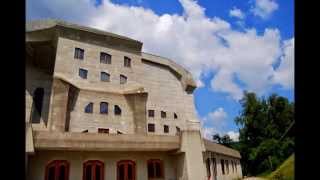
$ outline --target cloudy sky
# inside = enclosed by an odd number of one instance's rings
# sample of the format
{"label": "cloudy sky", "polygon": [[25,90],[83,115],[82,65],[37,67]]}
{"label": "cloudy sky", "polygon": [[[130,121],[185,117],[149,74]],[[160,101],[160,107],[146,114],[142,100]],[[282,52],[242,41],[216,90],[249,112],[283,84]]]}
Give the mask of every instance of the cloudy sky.
{"label": "cloudy sky", "polygon": [[238,128],[234,122],[234,117],[238,115],[240,110],[239,100],[243,95],[244,90],[252,91],[261,96],[266,96],[272,93],[277,93],[288,98],[293,101],[294,91],[294,0],[161,0],[27,0],[27,20],[50,18],[59,19],[124,35],[143,42],[143,51],[167,57],[182,65],[192,73],[199,86],[194,93],[197,113],[203,127],[203,133],[208,139],[214,133],[228,134],[235,140],[238,136]]}

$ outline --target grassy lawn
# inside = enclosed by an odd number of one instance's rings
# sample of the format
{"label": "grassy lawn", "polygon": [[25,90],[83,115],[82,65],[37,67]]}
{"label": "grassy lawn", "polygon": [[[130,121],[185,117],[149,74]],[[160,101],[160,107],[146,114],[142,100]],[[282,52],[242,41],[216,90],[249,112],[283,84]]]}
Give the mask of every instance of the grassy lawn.
{"label": "grassy lawn", "polygon": [[268,175],[264,174],[260,177],[264,177],[267,178],[271,180],[294,180],[294,154],[292,154],[283,164],[278,167],[275,171]]}

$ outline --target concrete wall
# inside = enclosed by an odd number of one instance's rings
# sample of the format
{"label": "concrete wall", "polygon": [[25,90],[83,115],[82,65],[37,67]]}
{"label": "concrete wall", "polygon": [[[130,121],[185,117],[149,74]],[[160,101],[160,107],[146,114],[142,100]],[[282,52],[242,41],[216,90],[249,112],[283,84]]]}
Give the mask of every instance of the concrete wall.
{"label": "concrete wall", "polygon": [[[240,159],[211,152],[205,151],[207,152],[203,153],[203,161],[204,165],[206,168],[206,162],[207,158],[210,158],[210,165],[211,176],[210,180],[232,180],[238,178],[242,178],[242,171],[240,163]],[[222,174],[222,169],[221,162],[222,158],[224,160],[228,160],[229,168],[229,173],[227,173],[227,168],[225,163],[225,174]],[[212,160],[211,158],[215,158],[216,160],[216,170],[217,174],[215,176],[213,169],[214,169]],[[236,164],[236,169],[235,167],[233,172],[231,161],[234,161]],[[205,172],[207,175],[207,169],[205,168]]]}
{"label": "concrete wall", "polygon": [[147,169],[147,161],[150,159],[159,159],[163,160],[164,166],[164,172],[165,180],[176,180],[176,175],[175,171],[176,167],[176,156],[165,154],[167,153],[149,152],[129,152],[86,152],[54,151],[38,151],[36,156],[29,156],[28,176],[27,177],[28,180],[43,180],[45,175],[45,165],[54,160],[65,160],[69,161],[70,165],[69,180],[81,180],[83,172],[83,163],[88,160],[99,160],[104,162],[104,168],[105,180],[112,180],[116,179],[117,168],[116,167],[117,162],[121,160],[131,160],[135,161],[136,165],[136,180],[148,180]]}
{"label": "concrete wall", "polygon": [[[143,87],[147,93],[147,100],[145,110],[140,112],[146,112],[150,109],[155,110],[155,118],[147,118],[147,122],[156,124],[156,131],[149,134],[176,135],[176,125],[182,130],[188,127],[186,124],[187,120],[196,120],[193,98],[193,94],[187,94],[184,90],[181,82],[178,77],[165,66],[153,63],[148,63],[140,59],[142,55],[108,47],[104,47],[59,37],[58,42],[54,75],[62,77],[73,83],[79,87],[91,88],[92,87],[101,89],[107,92],[118,92],[124,89],[133,89],[139,87]],[[78,132],[87,129],[94,132],[98,127],[107,127],[121,130],[126,133],[134,133],[133,114],[132,107],[125,101],[125,97],[121,95],[113,95],[110,93],[84,92],[80,89],[79,97],[73,110],[70,116],[70,131]],[[123,112],[122,116],[113,117],[113,113],[106,115],[99,115],[99,104],[103,101],[110,103],[109,111],[112,112],[114,105],[119,104]],[[100,64],[100,51],[112,55],[111,64]],[[84,49],[84,60],[74,59],[74,50],[76,47]],[[85,114],[84,109],[85,105],[90,102],[94,102],[94,114]],[[110,82],[100,82],[100,72],[106,72],[110,74]],[[83,68],[88,70],[88,79],[81,79],[78,74],[79,68]],[[123,62],[124,56],[131,58],[131,68],[124,67]],[[119,79],[120,73],[128,77],[127,84],[120,85]],[[160,117],[160,111],[165,111],[168,116],[164,119]],[[164,125],[169,125],[169,133],[164,133]],[[174,113],[179,117],[174,120]],[[146,113],[140,116],[146,118]],[[139,127],[143,129],[141,122]]]}

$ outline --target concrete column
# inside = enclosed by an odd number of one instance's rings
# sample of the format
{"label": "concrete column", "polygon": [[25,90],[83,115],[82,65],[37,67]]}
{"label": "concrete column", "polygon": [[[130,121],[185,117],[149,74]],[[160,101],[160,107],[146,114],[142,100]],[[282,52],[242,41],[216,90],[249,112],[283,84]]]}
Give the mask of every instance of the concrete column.
{"label": "concrete column", "polygon": [[67,113],[68,96],[69,88],[69,84],[66,83],[58,79],[54,79],[53,81],[52,90],[52,103],[50,109],[51,107],[51,116],[50,120],[51,122],[50,131],[55,131],[64,132],[65,130],[66,117]]}
{"label": "concrete column", "polygon": [[177,177],[182,180],[205,180],[206,178],[205,172],[206,172],[205,166],[203,162],[203,157],[202,153],[204,149],[201,136],[200,131],[194,130],[191,130],[187,131],[182,131],[181,138],[181,147],[180,151],[185,153],[184,154],[184,160],[179,160],[185,164],[179,164],[180,168],[184,168],[182,170],[183,177]]}
{"label": "concrete column", "polygon": [[148,93],[140,93],[138,94],[134,94],[126,95],[127,100],[129,101],[129,105],[130,105],[133,111],[134,116],[135,128],[135,133],[138,134],[146,134],[146,123],[147,125],[146,112],[147,94]]}

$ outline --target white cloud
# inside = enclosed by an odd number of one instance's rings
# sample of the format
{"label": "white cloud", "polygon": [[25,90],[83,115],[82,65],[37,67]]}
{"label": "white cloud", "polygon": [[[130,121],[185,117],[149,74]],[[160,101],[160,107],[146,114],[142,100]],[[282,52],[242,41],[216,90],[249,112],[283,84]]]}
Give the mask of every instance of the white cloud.
{"label": "white cloud", "polygon": [[[225,92],[238,101],[242,96],[242,91],[246,89],[260,93],[266,92],[275,82],[279,83],[281,80],[269,80],[275,73],[272,64],[282,55],[280,32],[276,29],[265,29],[264,33],[260,35],[256,33],[256,29],[244,29],[244,32],[240,32],[231,28],[230,24],[226,21],[217,17],[210,18],[205,16],[205,9],[192,0],[180,0],[183,9],[183,15],[173,14],[164,14],[160,15],[156,14],[151,10],[140,7],[115,4],[108,0],[104,0],[100,6],[94,7],[94,0],[55,0],[57,1],[45,0],[40,1],[32,0],[27,0],[27,17],[50,17],[62,19],[131,37],[144,43],[143,47],[143,51],[156,54],[167,57],[187,68],[193,75],[198,85],[205,86],[200,77],[204,72],[214,72],[215,75],[211,81],[210,85],[213,91]],[[244,87],[239,85],[235,80],[235,76],[246,86]],[[282,81],[281,84],[286,85]]]}
{"label": "white cloud", "polygon": [[234,17],[241,19],[244,19],[245,17],[244,13],[239,9],[235,7],[232,7],[234,8],[229,11],[229,16]]}
{"label": "white cloud", "polygon": [[222,107],[217,108],[215,111],[209,113],[208,116],[208,120],[213,121],[215,123],[221,123],[227,118],[227,114]]}
{"label": "white cloud", "polygon": [[276,10],[277,10],[279,6],[276,2],[275,0],[255,0],[254,5],[251,9],[252,13],[257,16],[262,17],[260,18],[266,19]]}
{"label": "white cloud", "polygon": [[230,131],[225,134],[229,135],[230,138],[234,141],[239,141],[239,132]]}
{"label": "white cloud", "polygon": [[293,89],[294,87],[294,38],[293,38],[284,42],[283,47],[284,54],[283,55],[280,60],[281,60],[280,63],[279,67],[276,69],[273,78],[274,82],[277,83],[281,84],[284,88],[289,89]]}

